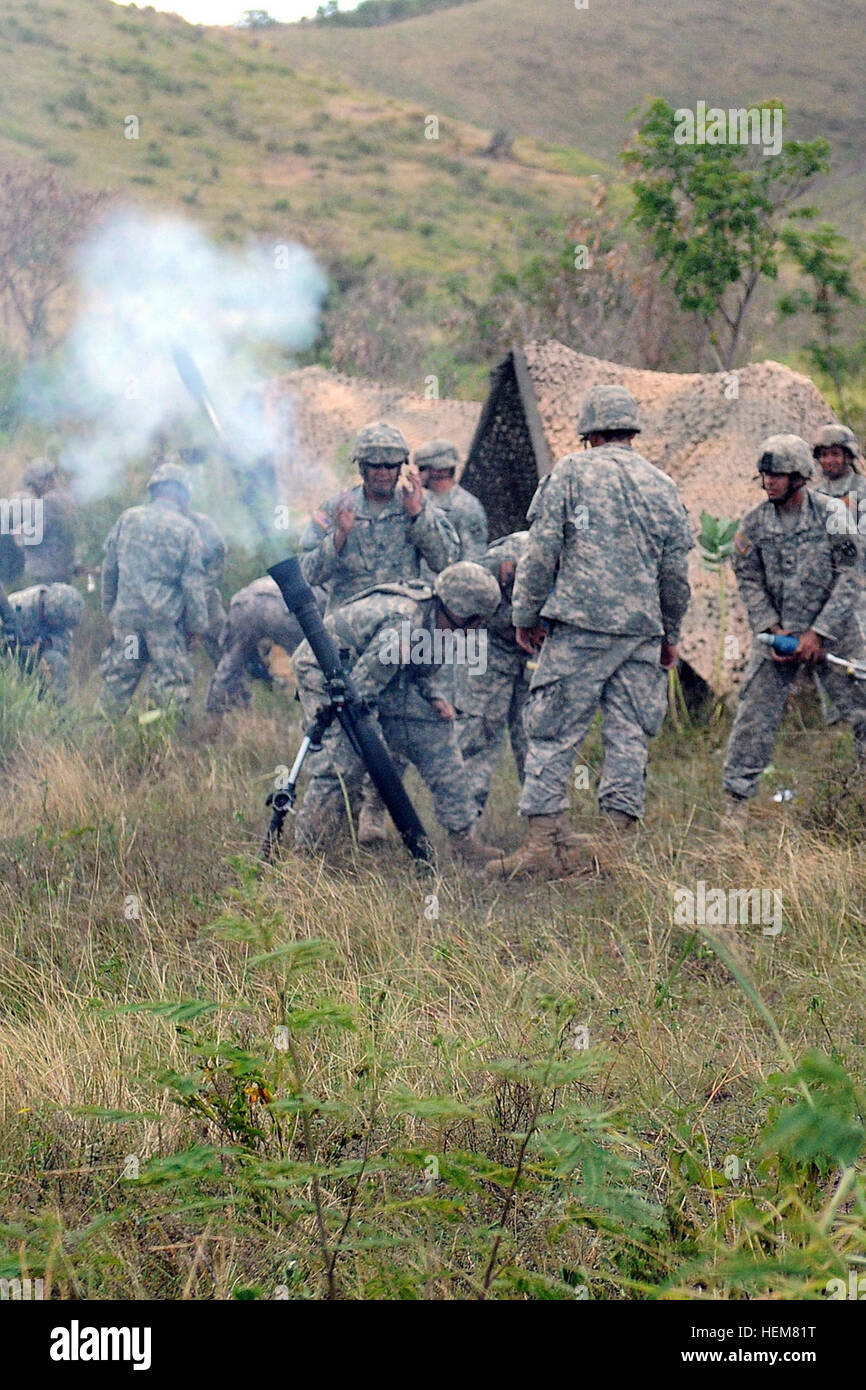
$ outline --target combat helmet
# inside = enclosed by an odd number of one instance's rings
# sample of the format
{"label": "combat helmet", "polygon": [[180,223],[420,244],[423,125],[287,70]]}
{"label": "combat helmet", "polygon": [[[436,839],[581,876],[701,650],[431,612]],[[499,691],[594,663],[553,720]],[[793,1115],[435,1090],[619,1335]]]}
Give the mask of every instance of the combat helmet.
{"label": "combat helmet", "polygon": [[639,433],[641,429],[637,401],[627,389],[619,385],[609,384],[592,387],[582,398],[577,428],[582,439],[592,433],[623,432]]}
{"label": "combat helmet", "polygon": [[854,464],[860,457],[860,451],[856,436],[852,430],[846,426],[836,423],[829,423],[821,428],[818,432],[812,452],[814,457],[817,461],[821,449],[835,446],[839,447],[848,454],[850,462]]}
{"label": "combat helmet", "polygon": [[406,462],[409,456],[409,448],[405,437],[397,427],[381,421],[365,425],[357,434],[353,450],[352,459],[357,465],[370,464],[394,464]]}
{"label": "combat helmet", "polygon": [[442,438],[435,438],[420,445],[414,454],[413,460],[417,469],[428,468],[438,470],[450,469],[454,473],[459,465],[459,456],[456,446],[449,440]]}
{"label": "combat helmet", "polygon": [[766,438],[760,446],[758,469],[760,473],[799,475],[807,480],[813,474],[811,452],[805,440],[794,434],[778,434]]}
{"label": "combat helmet", "polygon": [[462,621],[474,616],[489,618],[495,611],[501,599],[500,589],[495,579],[480,565],[471,561],[460,561],[445,568],[435,578],[434,591],[451,615]]}
{"label": "combat helmet", "polygon": [[70,628],[78,626],[84,614],[85,604],[82,595],[71,585],[58,582],[48,586],[44,594],[41,607],[45,622],[51,628]]}
{"label": "combat helmet", "polygon": [[161,484],[170,483],[175,485],[184,491],[188,501],[191,495],[191,484],[189,472],[179,461],[178,456],[170,455],[156,467],[147,484],[148,491]]}
{"label": "combat helmet", "polygon": [[23,483],[27,487],[44,485],[56,476],[57,466],[49,458],[41,457],[30,462],[25,469],[23,475]]}

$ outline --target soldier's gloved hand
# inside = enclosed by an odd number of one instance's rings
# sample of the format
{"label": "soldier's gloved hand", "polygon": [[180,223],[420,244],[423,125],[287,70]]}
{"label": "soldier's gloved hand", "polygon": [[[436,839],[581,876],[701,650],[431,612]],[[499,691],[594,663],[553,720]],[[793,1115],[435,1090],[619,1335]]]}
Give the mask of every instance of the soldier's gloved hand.
{"label": "soldier's gloved hand", "polygon": [[539,652],[547,634],[546,628],[539,623],[531,627],[526,628],[520,627],[515,628],[515,638],[518,646],[527,653],[534,656]]}
{"label": "soldier's gloved hand", "polygon": [[671,669],[676,665],[677,659],[677,649],[676,645],[662,640],[660,655],[660,664],[663,669],[667,670]]}
{"label": "soldier's gloved hand", "polygon": [[456,713],[454,708],[449,702],[442,698],[436,698],[431,701],[432,707],[443,720],[450,721],[454,720]]}
{"label": "soldier's gloved hand", "polygon": [[821,638],[813,630],[809,630],[801,636],[799,644],[794,655],[796,659],[809,665],[816,665],[824,659],[825,651]]}
{"label": "soldier's gloved hand", "polygon": [[346,541],[355,524],[355,516],[354,505],[349,494],[345,494],[339,500],[336,507],[335,516],[336,527],[333,535],[334,546],[338,553],[342,551]]}

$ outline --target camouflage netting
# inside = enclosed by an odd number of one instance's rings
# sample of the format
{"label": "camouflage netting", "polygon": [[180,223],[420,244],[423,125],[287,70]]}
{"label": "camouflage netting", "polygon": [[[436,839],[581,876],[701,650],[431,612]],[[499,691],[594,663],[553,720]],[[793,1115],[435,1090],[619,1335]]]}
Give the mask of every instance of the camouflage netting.
{"label": "camouflage netting", "polygon": [[343,376],[320,367],[308,367],[287,374],[268,384],[265,407],[275,416],[276,434],[286,444],[276,462],[278,480],[294,508],[305,514],[357,476],[349,461],[356,432],[371,420],[385,420],[399,427],[412,449],[434,437],[445,437],[453,441],[464,458],[480,415],[477,403],[446,399],[428,399],[397,390],[368,379]]}
{"label": "camouflage netting", "polygon": [[[545,473],[553,461],[580,447],[576,426],[580,397],[592,386],[609,382],[626,386],[639,401],[643,428],[635,443],[643,454],[677,481],[697,534],[702,511],[735,519],[762,499],[760,487],[754,480],[759,445],[768,434],[797,433],[810,442],[820,426],[833,418],[833,413],[810,379],[774,362],[755,363],[728,374],[674,374],[640,370],[578,354],[555,341],[529,343],[508,356],[493,375],[491,395],[483,409],[462,482],[488,505],[493,536],[521,527],[537,473]],[[681,641],[682,656],[704,681],[713,684],[719,631],[718,577],[703,567],[695,551],[691,568],[693,599]],[[749,652],[748,626],[728,567],[730,649],[723,664],[722,690],[736,682]]]}

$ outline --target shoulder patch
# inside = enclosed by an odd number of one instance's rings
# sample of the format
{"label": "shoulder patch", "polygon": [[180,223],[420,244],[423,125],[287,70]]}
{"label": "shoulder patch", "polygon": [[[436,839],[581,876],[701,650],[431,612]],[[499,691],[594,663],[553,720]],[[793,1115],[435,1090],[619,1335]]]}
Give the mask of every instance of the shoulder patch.
{"label": "shoulder patch", "polygon": [[740,528],[738,529],[734,538],[733,545],[739,555],[744,556],[748,554],[752,547],[752,543]]}
{"label": "shoulder patch", "polygon": [[318,509],[313,515],[313,521],[325,530],[329,529],[332,523],[332,519],[324,509]]}
{"label": "shoulder patch", "polygon": [[858,552],[857,547],[854,541],[850,539],[843,539],[838,547],[838,552],[841,564],[850,565],[855,564],[858,558]]}

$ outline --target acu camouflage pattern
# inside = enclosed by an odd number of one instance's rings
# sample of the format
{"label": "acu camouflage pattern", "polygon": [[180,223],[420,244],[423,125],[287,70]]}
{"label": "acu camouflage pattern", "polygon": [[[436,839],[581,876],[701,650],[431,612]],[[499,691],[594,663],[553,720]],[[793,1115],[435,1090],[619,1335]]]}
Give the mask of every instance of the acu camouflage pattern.
{"label": "acu camouflage pattern", "polygon": [[28,544],[23,547],[26,577],[36,584],[67,583],[72,576],[75,562],[76,504],[68,491],[58,488],[51,488],[41,496],[43,537],[39,544]]}
{"label": "acu camouflage pattern", "polygon": [[[308,583],[325,588],[328,595],[328,612],[342,605],[373,585],[419,577],[422,559],[435,574],[458,558],[459,539],[445,513],[426,498],[420,514],[414,519],[406,514],[399,488],[380,510],[369,503],[362,484],[326,501],[309,522],[301,539],[302,552],[299,558],[301,570]],[[337,506],[345,498],[354,507],[355,523],[340,553],[336,552],[333,539]]]}
{"label": "acu camouflage pattern", "polygon": [[352,457],[355,463],[388,463],[408,459],[409,453],[408,443],[399,428],[383,421],[369,423],[360,429],[356,437]]}
{"label": "acu camouflage pattern", "polygon": [[855,459],[860,459],[860,450],[856,435],[849,427],[836,423],[830,423],[821,428],[817,434],[813,448],[813,456],[817,459],[820,449],[836,446],[845,450]]}
{"label": "acu camouflage pattern", "polygon": [[808,445],[800,436],[789,434],[780,434],[766,438],[760,448],[758,467],[759,471],[774,474],[792,474],[811,479],[813,471],[812,458]]}
{"label": "acu camouflage pattern", "polygon": [[102,573],[102,604],[114,634],[100,661],[106,701],[122,709],[128,705],[149,663],[154,693],[161,702],[172,699],[181,704],[188,700],[194,672],[185,637],[204,632],[208,618],[201,544],[197,527],[170,496],[158,496],[150,503],[124,511],[107,538]]}
{"label": "acu camouflage pattern", "polygon": [[[778,625],[791,633],[817,632],[828,650],[857,659],[865,654],[857,612],[862,603],[862,552],[860,538],[836,530],[832,500],[817,490],[805,492],[792,529],[786,531],[772,502],[763,502],[746,514],[734,539],[733,565],[740,594],[754,635]],[[741,798],[754,795],[759,778],[770,757],[775,736],[800,664],[775,662],[770,647],[755,642],[740,690],[737,713],[726,754],[723,772],[724,789]],[[817,668],[821,683],[841,715],[850,720],[859,750],[865,747],[866,688],[825,662]]]}
{"label": "acu camouflage pattern", "polygon": [[227,616],[220,589],[225,569],[227,550],[225,539],[215,521],[209,515],[193,511],[188,513],[196,526],[201,544],[207,609],[207,625],[201,636],[201,642],[215,668],[219,662],[226,633]]}
{"label": "acu camouflage pattern", "polygon": [[[250,673],[260,662],[261,643],[276,644],[291,654],[304,638],[296,618],[289,612],[274,580],[268,575],[254,581],[236,593],[230,601],[223,650],[210,684],[207,697],[207,709],[211,712],[221,712],[233,706],[246,707],[251,701]],[[318,590],[320,611],[324,609],[324,594]]]}
{"label": "acu camouflage pattern", "polygon": [[541,615],[553,623],[538,660],[524,722],[529,744],[520,810],[525,815],[555,814],[568,809],[570,771],[596,710],[601,709],[605,759],[598,795],[602,808],[640,817],[644,808],[648,737],[658,732],[665,714],[667,678],[659,663],[661,639],[676,643],[690,596],[687,563],[693,540],[685,511],[673,481],[631,449],[613,444],[570,455],[558,463],[542,488],[515,583],[512,615],[515,626],[535,627]]}
{"label": "acu camouflage pattern", "polygon": [[508,732],[520,782],[524,776],[526,751],[524,715],[529,695],[528,657],[517,644],[511,619],[511,602],[516,568],[524,552],[529,532],[523,531],[505,536],[489,547],[479,562],[497,582],[500,588],[500,603],[487,623],[487,670],[483,674],[477,668],[460,670],[455,699],[459,712],[458,741],[465,764],[469,789],[478,815],[482,813],[487,801],[505,730]]}
{"label": "acu camouflage pattern", "polygon": [[73,586],[62,583],[48,585],[35,585],[9,595],[9,601],[17,620],[21,647],[31,649],[35,660],[47,676],[53,693],[58,701],[65,701],[68,695],[69,660],[71,652],[73,630],[80,624],[86,606],[81,595]]}
{"label": "acu camouflage pattern", "polygon": [[488,523],[483,504],[471,493],[456,483],[444,493],[427,492],[430,502],[445,513],[452,524],[457,535],[459,544],[459,560],[478,560],[484,553],[488,540]]}
{"label": "acu camouflage pattern", "polygon": [[641,432],[637,401],[626,388],[612,384],[592,387],[582,398],[578,422],[578,433],[583,437],[596,432]]}
{"label": "acu camouflage pattern", "polygon": [[[418,581],[375,588],[325,618],[325,625],[342,654],[359,697],[376,708],[379,728],[401,774],[411,761],[432,793],[437,820],[448,830],[466,830],[475,819],[467,788],[453,721],[442,720],[430,703],[441,696],[442,666],[396,665],[380,660],[405,621],[412,633],[433,633],[438,605],[429,587]],[[367,772],[335,720],[324,737],[322,751],[309,758],[310,778],[296,823],[296,843],[303,848],[318,848],[330,843],[344,816],[346,796],[354,804]],[[326,699],[323,676],[306,640],[295,651],[292,663],[305,716],[311,720]]]}

